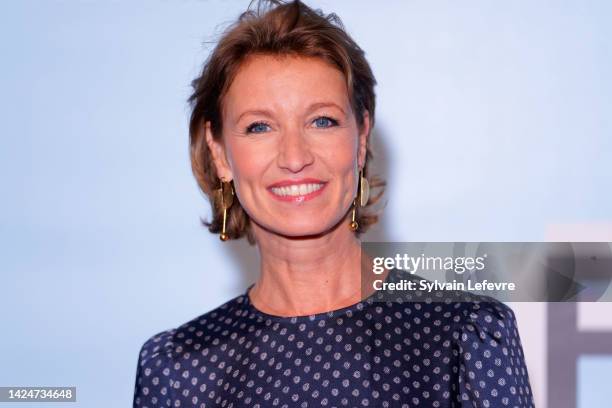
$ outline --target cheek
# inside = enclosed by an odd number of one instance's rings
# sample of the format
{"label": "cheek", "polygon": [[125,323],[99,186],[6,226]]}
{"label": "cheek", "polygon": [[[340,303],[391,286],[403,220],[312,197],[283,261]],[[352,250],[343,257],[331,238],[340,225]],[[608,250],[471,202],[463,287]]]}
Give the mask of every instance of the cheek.
{"label": "cheek", "polygon": [[[328,142],[322,144],[318,149],[319,155],[333,172],[342,174],[345,176],[352,174],[358,166],[358,159],[357,154],[358,144],[356,138],[352,134],[348,134],[339,138],[335,138],[332,143]],[[345,180],[348,182],[351,180]]]}
{"label": "cheek", "polygon": [[255,183],[262,179],[262,176],[268,166],[270,154],[265,152],[261,149],[245,143],[238,142],[229,144],[227,153],[228,161],[232,170],[234,180],[234,184],[240,193],[251,184]]}

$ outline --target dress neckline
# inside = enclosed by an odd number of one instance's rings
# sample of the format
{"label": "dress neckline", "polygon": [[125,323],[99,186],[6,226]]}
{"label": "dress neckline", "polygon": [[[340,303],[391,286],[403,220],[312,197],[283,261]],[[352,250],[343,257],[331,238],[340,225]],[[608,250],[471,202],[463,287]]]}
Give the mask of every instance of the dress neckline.
{"label": "dress neckline", "polygon": [[[259,310],[251,301],[249,295],[249,290],[253,287],[255,283],[250,284],[242,295],[244,305],[249,309],[252,314],[270,320],[281,322],[287,322],[296,323],[301,322],[316,321],[333,317],[341,317],[347,315],[351,316],[354,312],[363,310],[367,305],[371,305],[375,301],[374,298],[379,295],[378,291],[374,291],[367,297],[353,304],[340,308],[308,315],[286,316],[281,316],[272,314]],[[393,281],[392,276],[395,272],[395,269],[391,269],[385,278],[385,282]]]}

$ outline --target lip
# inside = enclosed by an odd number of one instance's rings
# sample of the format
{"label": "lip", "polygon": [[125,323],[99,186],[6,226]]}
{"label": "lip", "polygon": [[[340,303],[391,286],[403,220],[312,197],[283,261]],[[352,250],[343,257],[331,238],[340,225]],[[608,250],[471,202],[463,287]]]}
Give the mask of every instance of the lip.
{"label": "lip", "polygon": [[[312,199],[320,195],[326,189],[327,182],[323,181],[319,179],[309,178],[303,178],[305,179],[293,180],[283,180],[275,183],[267,187],[268,192],[277,200],[285,202],[292,202],[299,203],[307,201]],[[293,185],[298,185],[300,184],[322,184],[321,188],[305,195],[293,196],[280,196],[276,194],[272,191],[272,188],[285,187]]]}

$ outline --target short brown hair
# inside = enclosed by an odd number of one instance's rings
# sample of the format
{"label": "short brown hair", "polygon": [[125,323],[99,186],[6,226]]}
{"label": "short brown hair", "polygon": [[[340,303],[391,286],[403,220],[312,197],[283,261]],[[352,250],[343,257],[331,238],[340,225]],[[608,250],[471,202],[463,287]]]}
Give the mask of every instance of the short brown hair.
{"label": "short brown hair", "polygon": [[[223,34],[203,66],[201,74],[191,82],[193,91],[188,101],[192,109],[189,128],[190,136],[190,154],[192,170],[201,190],[208,198],[212,207],[212,221],[201,221],[212,233],[220,233],[222,225],[222,209],[217,206],[214,199],[214,191],[221,185],[205,138],[204,125],[210,121],[213,138],[219,140],[222,136],[222,100],[238,70],[247,57],[257,54],[272,55],[290,55],[321,58],[336,67],[344,74],[349,92],[349,98],[359,126],[364,126],[364,110],[368,111],[372,130],[375,114],[375,89],[376,81],[363,51],[346,32],[339,17],[333,13],[326,15],[321,11],[312,9],[298,0],[287,3],[279,0],[259,0],[254,8],[252,4]],[[368,136],[365,173],[373,189],[380,189],[379,194],[370,198],[367,206],[357,210],[358,231],[357,236],[378,221],[378,214],[367,210],[383,195],[385,182],[376,177],[369,177],[367,170],[368,161],[372,156]],[[238,201],[234,200],[228,214],[226,232],[230,238],[235,239],[246,235],[250,244],[255,244],[250,225],[250,219]]]}

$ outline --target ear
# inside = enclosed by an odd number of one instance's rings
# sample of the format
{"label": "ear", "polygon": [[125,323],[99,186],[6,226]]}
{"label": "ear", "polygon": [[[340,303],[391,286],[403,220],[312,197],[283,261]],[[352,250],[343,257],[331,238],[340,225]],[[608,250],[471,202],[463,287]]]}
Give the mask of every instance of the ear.
{"label": "ear", "polygon": [[205,134],[206,142],[211,153],[218,177],[222,180],[226,181],[230,181],[233,179],[233,175],[227,159],[225,147],[221,140],[215,140],[213,136],[210,122],[209,121],[205,123]]}
{"label": "ear", "polygon": [[370,134],[371,124],[369,113],[367,110],[364,110],[363,115],[363,124],[359,132],[358,162],[359,168],[363,168],[365,165],[367,150],[367,146],[368,138]]}

